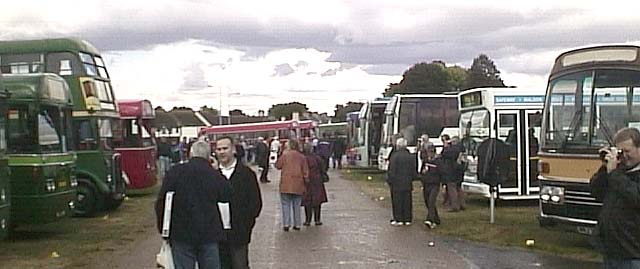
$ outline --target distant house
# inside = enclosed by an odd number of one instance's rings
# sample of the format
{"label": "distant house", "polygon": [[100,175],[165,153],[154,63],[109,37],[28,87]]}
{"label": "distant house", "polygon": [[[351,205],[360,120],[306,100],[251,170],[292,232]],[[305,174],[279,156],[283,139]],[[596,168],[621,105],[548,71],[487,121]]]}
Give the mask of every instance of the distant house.
{"label": "distant house", "polygon": [[178,138],[180,137],[195,138],[200,128],[210,125],[203,117],[197,115],[192,109],[186,108],[175,108],[168,112],[161,108],[156,108],[156,117],[153,126],[156,130],[156,137],[163,137],[161,136]]}
{"label": "distant house", "polygon": [[156,118],[153,120],[152,127],[155,131],[156,137],[180,137],[180,124],[176,118],[170,113],[166,111],[160,107],[156,107],[155,112]]}

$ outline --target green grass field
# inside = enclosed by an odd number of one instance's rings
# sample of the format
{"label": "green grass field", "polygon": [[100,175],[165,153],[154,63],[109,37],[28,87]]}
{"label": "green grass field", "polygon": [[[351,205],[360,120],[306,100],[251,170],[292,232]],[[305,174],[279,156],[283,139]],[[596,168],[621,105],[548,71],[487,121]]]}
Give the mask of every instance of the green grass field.
{"label": "green grass field", "polygon": [[[584,260],[600,260],[598,253],[591,248],[588,236],[560,230],[551,230],[540,227],[537,219],[539,207],[537,201],[517,202],[500,201],[496,207],[495,224],[490,224],[489,200],[485,197],[468,195],[466,201],[466,210],[453,213],[448,212],[440,205],[444,196],[440,195],[438,205],[439,214],[442,222],[436,229],[430,230],[425,227],[425,231],[434,232],[438,234],[507,247],[520,247],[552,254]],[[345,169],[341,171],[345,178],[358,183],[363,191],[373,199],[378,201],[390,208],[390,195],[387,185],[384,181],[385,174],[377,170],[357,169]],[[421,224],[427,214],[422,195],[422,183],[414,181],[413,202],[414,222]],[[534,240],[534,246],[526,246],[526,240]]]}

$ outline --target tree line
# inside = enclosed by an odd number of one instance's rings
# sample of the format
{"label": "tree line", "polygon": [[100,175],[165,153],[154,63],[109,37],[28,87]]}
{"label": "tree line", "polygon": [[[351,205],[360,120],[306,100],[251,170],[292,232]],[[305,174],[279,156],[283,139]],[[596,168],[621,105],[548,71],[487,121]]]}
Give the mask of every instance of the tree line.
{"label": "tree line", "polygon": [[[437,60],[430,63],[422,62],[414,65],[403,73],[403,77],[401,81],[397,83],[392,83],[382,92],[383,96],[392,96],[395,94],[429,94],[449,92],[456,92],[479,87],[495,87],[506,86],[500,77],[500,72],[491,59],[486,54],[481,54],[475,58],[468,69],[457,65],[447,66],[445,62]],[[289,102],[291,103],[276,104],[272,105],[267,114],[277,119],[283,118],[290,119],[295,111],[301,115],[309,111],[306,104],[298,102]],[[345,104],[336,104],[333,119],[334,122],[340,122],[345,121],[347,113],[360,110],[363,104],[360,102],[348,102]],[[219,112],[215,109],[211,108],[205,106],[201,108],[216,114]],[[233,110],[237,114],[243,115],[242,111],[238,110]],[[185,108],[178,108],[174,107],[174,109],[187,109]]]}

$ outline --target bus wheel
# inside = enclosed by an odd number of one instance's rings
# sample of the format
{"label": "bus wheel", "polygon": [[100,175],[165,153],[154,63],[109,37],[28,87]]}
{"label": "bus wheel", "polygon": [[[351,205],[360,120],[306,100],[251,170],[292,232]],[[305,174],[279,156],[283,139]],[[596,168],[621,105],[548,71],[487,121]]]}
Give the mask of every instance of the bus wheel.
{"label": "bus wheel", "polygon": [[117,208],[123,203],[124,199],[125,196],[123,194],[123,197],[119,199],[107,198],[106,197],[105,204],[105,209],[108,210],[112,210]]}
{"label": "bus wheel", "polygon": [[75,203],[74,214],[75,216],[86,217],[90,217],[94,216],[102,207],[103,199],[100,199],[97,189],[87,180],[80,179],[78,181],[77,194]]}

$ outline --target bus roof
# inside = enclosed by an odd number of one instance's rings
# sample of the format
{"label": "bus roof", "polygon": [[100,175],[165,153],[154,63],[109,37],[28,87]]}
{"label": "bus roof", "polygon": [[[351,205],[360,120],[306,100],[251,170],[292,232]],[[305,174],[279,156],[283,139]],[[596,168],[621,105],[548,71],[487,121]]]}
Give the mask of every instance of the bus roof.
{"label": "bus roof", "polygon": [[76,38],[58,38],[54,39],[24,40],[0,41],[0,54],[13,53],[11,54],[30,53],[50,52],[73,51],[81,51],[95,54],[99,54],[99,51],[92,45],[86,41]]}
{"label": "bus roof", "polygon": [[486,107],[509,106],[522,107],[535,107],[542,108],[545,98],[545,93],[546,89],[542,88],[536,88],[528,89],[512,87],[484,87],[480,88],[474,88],[463,91],[458,94],[458,100],[459,110]]}
{"label": "bus roof", "polygon": [[67,105],[72,105],[70,90],[65,80],[56,74],[50,73],[35,73],[31,74],[6,74],[2,76],[3,84],[4,88],[8,91],[10,99],[17,100],[34,100],[38,99],[53,103],[57,103]]}
{"label": "bus roof", "polygon": [[155,112],[149,100],[144,99],[142,100],[118,100],[117,102],[119,110],[120,117],[124,119],[134,119],[138,118],[147,119],[155,119]]}
{"label": "bus roof", "polygon": [[632,45],[605,45],[603,46],[597,46],[581,48],[565,52],[559,55],[556,59],[550,75],[552,77],[558,74],[580,69],[588,69],[597,66],[601,68],[613,68],[622,66],[629,68],[640,69],[640,56],[639,58],[640,47]]}
{"label": "bus roof", "polygon": [[318,124],[314,121],[310,120],[294,121],[296,120],[288,120],[284,121],[279,121],[265,122],[253,123],[239,124],[223,125],[213,126],[201,128],[199,133],[200,135],[211,134],[224,134],[239,133],[256,132],[276,130],[301,128],[302,129],[309,129],[314,127]]}

